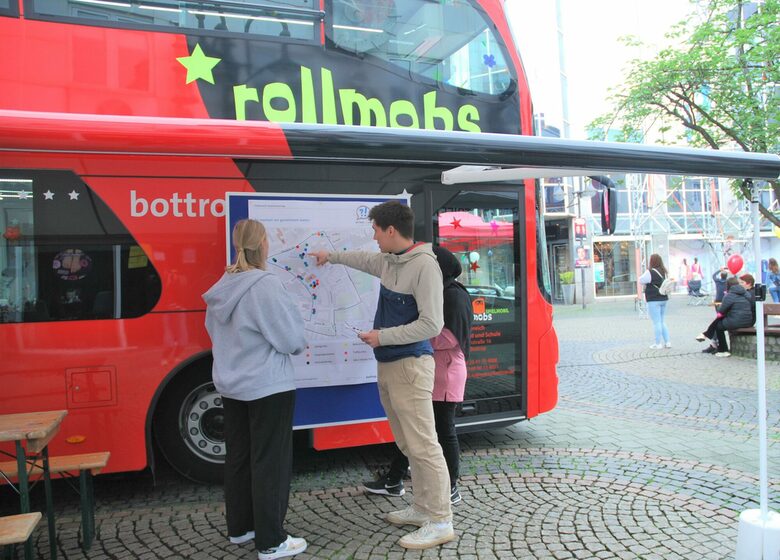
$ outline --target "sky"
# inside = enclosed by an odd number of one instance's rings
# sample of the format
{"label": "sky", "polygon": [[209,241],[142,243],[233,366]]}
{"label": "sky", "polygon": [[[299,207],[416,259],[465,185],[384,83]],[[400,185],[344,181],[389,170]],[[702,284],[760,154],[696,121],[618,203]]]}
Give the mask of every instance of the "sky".
{"label": "sky", "polygon": [[[618,85],[624,75],[629,61],[634,58],[650,58],[666,41],[663,36],[671,26],[686,17],[691,8],[689,0],[560,0],[562,14],[565,75],[568,82],[569,116],[572,138],[585,138],[585,125],[609,109],[608,96],[610,87]],[[505,5],[530,82],[535,113],[545,112],[547,123],[562,127],[560,76],[558,72],[558,42],[555,13],[555,0],[506,0]],[[635,35],[649,45],[645,49],[628,48],[618,40],[623,35]]]}

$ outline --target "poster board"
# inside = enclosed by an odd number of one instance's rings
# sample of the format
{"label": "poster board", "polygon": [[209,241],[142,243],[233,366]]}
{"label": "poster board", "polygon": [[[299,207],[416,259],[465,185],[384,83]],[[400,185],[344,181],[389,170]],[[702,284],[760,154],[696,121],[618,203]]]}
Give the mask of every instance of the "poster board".
{"label": "poster board", "polygon": [[376,386],[376,365],[372,349],[357,338],[356,330],[366,331],[372,328],[379,291],[379,279],[341,265],[316,266],[316,260],[308,254],[316,250],[338,251],[347,250],[378,251],[368,214],[372,206],[390,200],[396,200],[409,205],[409,195],[390,196],[334,195],[294,195],[282,193],[227,193],[226,234],[226,264],[235,260],[231,237],[232,229],[239,220],[249,218],[260,221],[266,226],[269,242],[268,271],[276,274],[297,306],[305,325],[307,347],[302,354],[292,357],[296,375],[296,406],[293,423],[296,429],[385,419]]}

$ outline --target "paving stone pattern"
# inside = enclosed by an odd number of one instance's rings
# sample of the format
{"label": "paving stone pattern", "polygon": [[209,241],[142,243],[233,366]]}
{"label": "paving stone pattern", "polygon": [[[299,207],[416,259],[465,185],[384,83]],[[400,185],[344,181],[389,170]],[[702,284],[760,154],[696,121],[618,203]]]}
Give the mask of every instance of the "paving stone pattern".
{"label": "paving stone pattern", "polygon": [[[758,458],[755,360],[704,355],[694,337],[713,318],[710,308],[687,307],[683,298],[671,300],[667,317],[674,348],[651,351],[652,331],[650,320],[639,318],[630,301],[555,308],[555,321],[560,343],[560,402],[554,411],[508,428],[462,435],[462,503],[454,507],[457,541],[429,551],[405,551],[396,542],[407,530],[386,524],[381,516],[410,502],[410,496],[391,498],[364,495],[359,484],[379,471],[391,456],[389,445],[317,453],[299,444],[296,449],[295,474],[287,526],[290,533],[308,538],[309,550],[297,558],[348,559],[456,558],[463,559],[722,559],[734,557],[739,512],[758,505]],[[101,476],[96,481],[98,538],[87,556],[78,548],[79,514],[77,497],[61,482],[55,483],[59,553],[63,559],[255,558],[251,542],[239,547],[226,543],[222,488],[186,482],[162,465],[154,485],[149,472]],[[770,507],[780,510],[780,417],[780,364],[767,362],[769,427]],[[34,544],[41,558],[49,557],[46,529],[37,529]],[[0,492],[0,513],[11,513],[16,499],[5,486]],[[43,507],[40,487],[33,495],[36,507]]]}

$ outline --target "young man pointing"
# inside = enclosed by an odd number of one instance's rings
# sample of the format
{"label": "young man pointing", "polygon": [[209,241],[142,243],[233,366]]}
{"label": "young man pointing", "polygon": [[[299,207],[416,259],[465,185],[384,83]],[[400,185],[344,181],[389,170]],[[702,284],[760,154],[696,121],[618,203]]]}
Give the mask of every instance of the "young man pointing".
{"label": "young man pointing", "polygon": [[335,252],[311,251],[319,266],[327,263],[342,264],[379,277],[381,286],[373,330],[359,334],[360,339],[372,347],[378,364],[377,380],[380,398],[398,446],[409,459],[414,489],[414,503],[406,509],[389,513],[385,519],[396,525],[417,525],[419,529],[401,538],[398,544],[409,549],[426,549],[455,539],[452,521],[449,474],[435,429],[432,399],[434,376],[433,350],[429,340],[441,332],[443,324],[443,289],[441,271],[430,244],[413,242],[414,214],[409,207],[396,201],[388,201],[372,208],[369,214],[380,253],[353,251]]}

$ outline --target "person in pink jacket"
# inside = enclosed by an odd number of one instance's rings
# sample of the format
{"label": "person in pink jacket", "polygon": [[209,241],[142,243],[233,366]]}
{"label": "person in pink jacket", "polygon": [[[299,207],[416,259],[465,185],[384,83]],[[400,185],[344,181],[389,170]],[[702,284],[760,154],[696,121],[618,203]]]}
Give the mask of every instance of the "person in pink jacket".
{"label": "person in pink jacket", "polygon": [[[444,326],[440,334],[430,340],[434,350],[435,374],[432,396],[437,437],[443,451],[449,473],[451,488],[450,500],[453,505],[462,499],[457,486],[460,449],[454,422],[457,404],[463,401],[467,372],[467,363],[470,347],[470,333],[473,317],[470,297],[464,286],[455,279],[462,273],[462,268],[456,257],[448,250],[442,247],[432,247],[442,272],[444,291]],[[396,447],[394,458],[388,472],[377,480],[364,482],[364,489],[369,493],[393,496],[401,496],[405,493],[403,479],[409,465],[408,458]]]}

